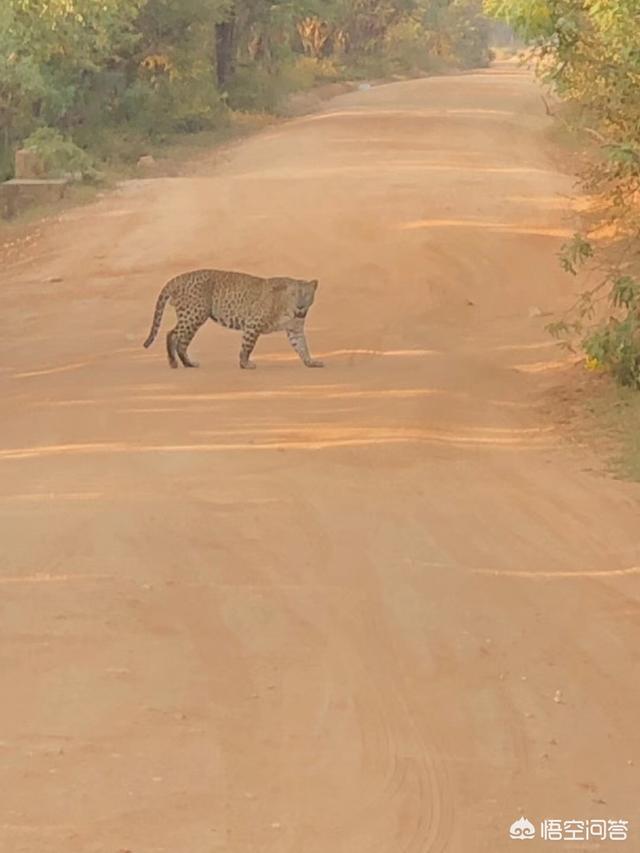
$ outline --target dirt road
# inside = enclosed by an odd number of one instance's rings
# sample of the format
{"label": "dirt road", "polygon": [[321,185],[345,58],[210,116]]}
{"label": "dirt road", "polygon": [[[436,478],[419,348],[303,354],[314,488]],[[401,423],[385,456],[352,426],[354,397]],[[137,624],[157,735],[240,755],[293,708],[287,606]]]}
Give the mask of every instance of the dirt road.
{"label": "dirt road", "polygon": [[[631,820],[631,849],[640,849],[638,685],[640,635],[639,489],[590,474],[584,451],[567,447],[540,410],[541,396],[558,381],[558,356],[532,306],[550,311],[570,299],[554,254],[572,226],[563,197],[573,182],[555,169],[542,102],[530,77],[510,66],[477,73],[390,85],[337,98],[324,113],[269,129],[186,178],[139,181],[41,228],[34,241],[9,251],[0,292],[2,413],[0,452],[1,571],[0,848],[8,853],[492,853],[513,849],[508,830],[516,817]],[[238,335],[208,324],[191,348],[202,369],[169,371],[161,338],[151,351],[142,350],[158,289],[172,274],[201,265],[321,279],[308,327],[312,352],[327,361],[325,370],[306,370],[281,336],[259,341],[256,372],[238,370]],[[608,849],[577,843],[564,849]]]}

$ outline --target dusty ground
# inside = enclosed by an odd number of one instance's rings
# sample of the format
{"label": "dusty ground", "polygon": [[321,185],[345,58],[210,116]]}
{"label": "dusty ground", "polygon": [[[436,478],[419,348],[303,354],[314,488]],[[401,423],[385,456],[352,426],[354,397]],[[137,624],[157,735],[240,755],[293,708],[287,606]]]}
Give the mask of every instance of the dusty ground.
{"label": "dusty ground", "polygon": [[[554,253],[572,226],[563,197],[573,182],[555,169],[539,92],[526,74],[507,66],[473,74],[396,84],[340,97],[321,114],[271,129],[233,149],[206,176],[133,182],[93,206],[66,212],[5,260],[0,297],[2,422],[0,460],[1,562],[0,848],[8,853],[493,853],[512,849],[507,827],[523,813],[531,819],[624,818],[632,820],[631,850],[640,849],[638,705],[640,618],[639,489],[591,474],[585,450],[565,445],[539,405],[563,366],[532,306],[551,311],[569,299]],[[192,347],[200,371],[169,371],[161,339],[149,353],[141,349],[159,287],[175,272],[208,265],[321,279],[309,325],[310,344],[327,369],[306,371],[281,337],[261,340],[253,373],[237,369],[238,336],[209,324]]]}

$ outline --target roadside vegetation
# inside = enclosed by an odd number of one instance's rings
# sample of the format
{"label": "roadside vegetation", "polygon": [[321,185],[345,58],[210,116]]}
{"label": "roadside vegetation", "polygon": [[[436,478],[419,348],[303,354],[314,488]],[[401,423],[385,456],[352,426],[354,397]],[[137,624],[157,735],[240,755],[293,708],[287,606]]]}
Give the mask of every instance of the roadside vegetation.
{"label": "roadside vegetation", "polygon": [[590,283],[568,315],[548,328],[569,347],[583,352],[588,369],[607,374],[613,381],[600,383],[588,403],[594,432],[612,439],[616,446],[616,471],[640,480],[640,314],[640,61],[640,18],[637,0],[485,0],[485,12],[510,25],[527,41],[538,74],[562,102],[557,118],[569,127],[586,154],[579,178],[588,204],[581,230],[564,247],[559,261],[569,274],[587,271]]}
{"label": "roadside vegetation", "polygon": [[486,11],[513,26],[528,41],[538,74],[549,85],[566,105],[561,117],[571,123],[591,149],[580,177],[584,191],[590,202],[583,229],[563,249],[560,261],[567,272],[575,275],[580,268],[589,267],[595,284],[583,293],[571,316],[553,325],[550,331],[583,348],[589,368],[607,370],[620,385],[640,389],[640,96],[640,17],[636,0],[485,0]]}
{"label": "roadside vegetation", "polygon": [[489,59],[487,19],[482,15],[482,0],[272,0],[47,0],[4,0],[0,6],[0,181],[13,176],[16,149],[22,147],[36,151],[50,175],[71,173],[92,181],[108,167],[134,163],[154,147],[185,136],[211,132],[222,135],[248,123],[238,116],[276,114],[288,95],[325,83],[486,65]]}

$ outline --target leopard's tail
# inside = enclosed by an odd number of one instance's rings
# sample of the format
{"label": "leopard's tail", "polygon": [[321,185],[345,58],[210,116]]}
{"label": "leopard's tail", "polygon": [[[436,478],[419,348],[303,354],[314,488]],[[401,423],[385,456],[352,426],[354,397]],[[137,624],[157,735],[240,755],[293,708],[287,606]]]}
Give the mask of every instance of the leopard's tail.
{"label": "leopard's tail", "polygon": [[157,299],[151,328],[148,336],[143,345],[146,349],[152,344],[156,337],[160,326],[165,307],[171,296],[169,285],[168,283],[161,291]]}

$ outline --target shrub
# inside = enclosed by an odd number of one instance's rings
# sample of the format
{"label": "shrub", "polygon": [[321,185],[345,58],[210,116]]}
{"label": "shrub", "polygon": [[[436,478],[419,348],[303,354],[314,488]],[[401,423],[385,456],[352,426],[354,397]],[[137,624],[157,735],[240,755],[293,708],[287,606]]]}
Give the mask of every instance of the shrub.
{"label": "shrub", "polygon": [[387,67],[391,73],[408,73],[433,69],[433,62],[430,49],[430,36],[416,19],[406,18],[393,25],[387,32],[384,47],[384,59]]}
{"label": "shrub", "polygon": [[48,175],[52,177],[63,177],[79,174],[86,180],[96,179],[97,174],[92,161],[88,154],[73,142],[62,135],[59,131],[49,127],[43,127],[32,133],[24,142],[24,147],[36,153],[41,160]]}
{"label": "shrub", "polygon": [[255,63],[239,67],[227,90],[228,104],[230,108],[241,111],[268,112],[276,113],[285,99],[292,93],[310,88],[322,80],[337,79],[337,73],[331,63],[305,58],[301,58],[294,62],[290,62],[272,70]]}
{"label": "shrub", "polygon": [[201,69],[199,75],[192,77],[173,77],[169,75],[162,75],[152,81],[145,79],[136,80],[123,95],[121,109],[121,118],[132,127],[147,134],[151,139],[177,132],[196,132],[213,128],[222,117],[225,111],[224,104],[211,78],[210,74]]}

